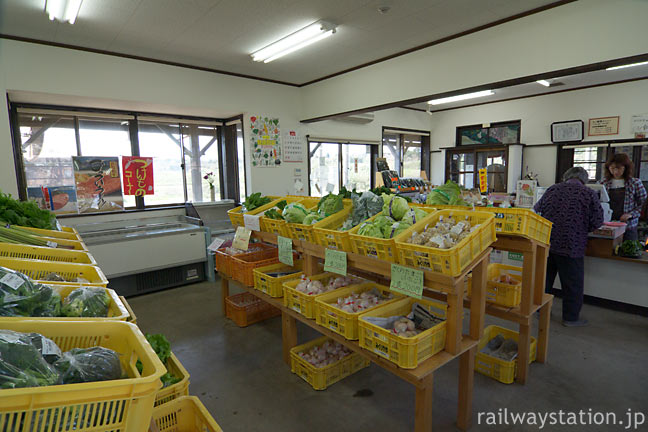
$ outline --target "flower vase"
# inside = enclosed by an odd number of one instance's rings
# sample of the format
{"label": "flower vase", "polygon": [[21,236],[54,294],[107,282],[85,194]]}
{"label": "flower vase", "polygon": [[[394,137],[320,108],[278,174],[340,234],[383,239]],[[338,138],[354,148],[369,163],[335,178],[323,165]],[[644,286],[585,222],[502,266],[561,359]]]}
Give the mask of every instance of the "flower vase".
{"label": "flower vase", "polygon": [[215,189],[214,187],[210,187],[210,198],[213,203],[215,200]]}

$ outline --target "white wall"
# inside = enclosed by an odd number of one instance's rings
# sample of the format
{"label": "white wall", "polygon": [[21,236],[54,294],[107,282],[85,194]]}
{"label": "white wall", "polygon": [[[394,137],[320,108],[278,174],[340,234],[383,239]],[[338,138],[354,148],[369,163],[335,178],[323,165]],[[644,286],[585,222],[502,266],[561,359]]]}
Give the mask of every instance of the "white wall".
{"label": "white wall", "polygon": [[386,103],[463,89],[495,82],[645,53],[648,30],[645,20],[648,15],[648,0],[581,0],[520,19],[332,78],[303,88],[304,108],[302,118],[311,118],[375,106]]}
{"label": "white wall", "polygon": [[[585,141],[590,140],[632,138],[631,127],[631,119],[632,115],[648,112],[648,80],[632,82],[548,95],[434,113],[432,119],[431,145],[433,150],[443,147],[454,147],[457,126],[521,119],[521,142],[527,145],[523,154],[523,176],[528,170],[539,174],[539,180],[542,187],[554,184],[557,158],[556,148],[544,146],[533,148],[534,145],[551,143],[550,124],[557,121],[582,119],[585,123],[585,135],[587,135],[587,123],[589,118],[611,116],[620,116],[619,135],[603,137],[586,137]],[[432,179],[434,183],[443,182],[444,158],[436,156],[432,163]]]}

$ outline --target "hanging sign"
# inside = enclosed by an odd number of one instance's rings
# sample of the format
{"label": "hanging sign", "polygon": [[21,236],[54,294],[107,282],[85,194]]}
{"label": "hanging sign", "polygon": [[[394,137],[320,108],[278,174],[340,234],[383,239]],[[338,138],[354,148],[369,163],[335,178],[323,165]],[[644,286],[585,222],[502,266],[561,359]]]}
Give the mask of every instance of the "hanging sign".
{"label": "hanging sign", "polygon": [[248,250],[249,243],[250,237],[252,232],[248,228],[238,226],[236,231],[234,239],[232,245],[235,248],[243,250]]}
{"label": "hanging sign", "polygon": [[154,194],[153,165],[153,157],[129,156],[122,156],[123,181],[124,185],[124,195],[130,195],[141,196]]}
{"label": "hanging sign", "polygon": [[391,279],[390,290],[402,294],[419,299],[422,298],[424,276],[423,275],[423,271],[402,266],[395,264],[391,264]]}
{"label": "hanging sign", "polygon": [[347,272],[347,256],[346,252],[333,250],[327,248],[325,254],[325,260],[324,271],[332,272],[346,276]]}
{"label": "hanging sign", "polygon": [[283,237],[278,235],[277,239],[278,249],[278,253],[279,261],[287,265],[294,266],[293,260],[292,239]]}
{"label": "hanging sign", "polygon": [[479,178],[480,192],[482,193],[486,193],[488,185],[487,184],[487,168],[483,168],[479,170]]}
{"label": "hanging sign", "polygon": [[244,226],[250,230],[255,231],[260,231],[260,215],[252,215],[244,214]]}
{"label": "hanging sign", "polygon": [[119,157],[114,157],[73,156],[72,159],[79,212],[84,213],[112,211],[116,211],[123,210],[124,206],[122,192],[122,185],[119,167]]}
{"label": "hanging sign", "polygon": [[209,250],[214,251],[218,250],[222,245],[225,241],[225,239],[221,238],[215,238],[212,242],[208,247]]}

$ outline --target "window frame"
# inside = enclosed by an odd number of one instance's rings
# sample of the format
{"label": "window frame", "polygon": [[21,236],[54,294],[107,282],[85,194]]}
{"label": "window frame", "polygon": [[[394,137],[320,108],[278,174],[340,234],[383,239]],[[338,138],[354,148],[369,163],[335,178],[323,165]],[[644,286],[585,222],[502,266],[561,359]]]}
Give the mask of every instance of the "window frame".
{"label": "window frame", "polygon": [[403,145],[406,135],[418,135],[421,141],[421,164],[420,171],[425,171],[428,181],[431,177],[431,161],[430,157],[431,151],[430,141],[431,137],[430,132],[423,130],[407,129],[396,127],[383,126],[380,144],[380,156],[385,158],[383,149],[385,142],[387,136],[397,136],[397,142],[399,157],[399,167],[390,167],[391,170],[397,171],[400,177],[404,177],[404,158]]}
{"label": "window frame", "polygon": [[[473,173],[473,188],[479,188],[479,184],[478,153],[498,152],[499,151],[504,152],[505,171],[504,172],[504,181],[505,189],[508,184],[509,156],[509,145],[487,146],[488,145],[479,145],[465,146],[459,146],[445,149],[445,182],[451,179],[453,174],[464,174],[471,173],[471,171],[452,171],[451,167],[452,157],[455,154],[473,154],[474,161],[472,175]],[[489,188],[487,192],[496,192]]]}
{"label": "window frame", "polygon": [[[49,112],[53,115],[57,112],[74,118],[74,124],[77,152],[81,144],[79,132],[79,117],[89,114],[96,116],[104,115],[109,116],[119,115],[132,117],[128,122],[128,132],[132,156],[139,156],[139,117],[166,119],[178,121],[181,126],[183,120],[193,123],[202,122],[216,124],[218,139],[221,200],[231,199],[238,203],[240,199],[239,193],[240,187],[238,179],[238,158],[225,158],[225,151],[233,144],[225,142],[226,136],[225,131],[226,123],[238,120],[242,123],[243,114],[228,119],[224,119],[121,110],[25,103],[8,101],[10,129],[19,200],[27,200],[27,184],[24,160],[22,153],[22,140],[20,131],[19,110],[25,109]],[[130,207],[120,211],[70,214],[59,214],[57,218],[92,216],[106,214],[130,213],[134,212],[185,207],[188,202],[186,179],[187,173],[184,158],[184,151],[183,156],[179,158],[178,162],[181,167],[183,178],[184,202],[179,202],[160,204],[145,204],[145,197],[136,197],[135,207]],[[228,182],[223,180],[223,172],[237,173],[235,184],[225,187]],[[234,133],[234,149],[239,147]],[[230,191],[236,194],[231,196]],[[244,185],[245,191],[248,185]],[[245,159],[245,148],[243,152]]]}

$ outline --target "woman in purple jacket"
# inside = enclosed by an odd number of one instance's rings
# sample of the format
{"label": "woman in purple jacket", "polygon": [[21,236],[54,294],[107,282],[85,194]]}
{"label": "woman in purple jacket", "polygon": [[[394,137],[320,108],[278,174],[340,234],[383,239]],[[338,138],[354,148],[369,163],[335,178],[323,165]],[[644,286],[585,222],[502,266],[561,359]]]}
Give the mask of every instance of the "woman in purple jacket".
{"label": "woman in purple jacket", "polygon": [[640,179],[633,177],[633,165],[627,154],[623,153],[619,153],[613,155],[605,165],[605,179],[603,182],[610,198],[610,207],[613,211],[612,220],[619,220],[627,224],[624,236],[624,240],[638,240],[637,226],[642,207],[647,198],[647,193]]}
{"label": "woman in purple jacket", "polygon": [[534,207],[535,211],[553,223],[550,249],[547,263],[546,282],[546,291],[551,290],[557,274],[560,278],[563,297],[562,317],[564,326],[572,327],[588,325],[586,320],[579,317],[583,302],[584,290],[584,258],[588,233],[603,225],[603,211],[596,193],[591,189],[585,186],[588,181],[588,173],[582,167],[572,167],[563,174],[563,182],[550,187]]}

